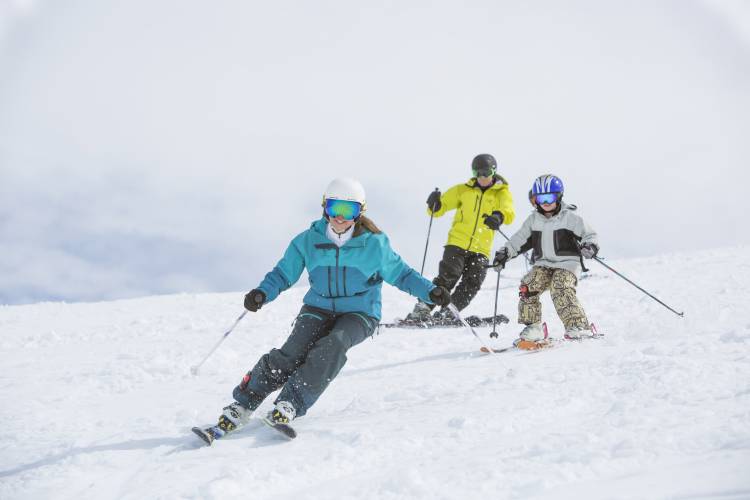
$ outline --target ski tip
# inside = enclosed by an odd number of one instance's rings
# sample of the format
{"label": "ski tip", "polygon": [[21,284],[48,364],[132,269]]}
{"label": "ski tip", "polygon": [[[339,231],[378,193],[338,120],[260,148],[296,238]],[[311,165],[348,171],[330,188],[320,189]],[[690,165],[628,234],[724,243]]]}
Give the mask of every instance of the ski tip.
{"label": "ski tip", "polygon": [[290,439],[294,439],[298,436],[297,435],[296,431],[292,428],[288,426],[282,426],[286,428],[287,429],[279,429],[280,431]]}
{"label": "ski tip", "polygon": [[205,430],[199,427],[194,427],[190,430],[195,434],[208,446],[210,446],[215,438],[209,433]]}
{"label": "ski tip", "polygon": [[278,424],[270,426],[275,430],[282,434],[285,437],[290,440],[294,439],[298,436],[296,432],[291,426],[284,424]]}
{"label": "ski tip", "polygon": [[297,434],[295,430],[290,425],[284,424],[275,423],[265,417],[261,419],[264,424],[278,432],[290,440],[296,438]]}

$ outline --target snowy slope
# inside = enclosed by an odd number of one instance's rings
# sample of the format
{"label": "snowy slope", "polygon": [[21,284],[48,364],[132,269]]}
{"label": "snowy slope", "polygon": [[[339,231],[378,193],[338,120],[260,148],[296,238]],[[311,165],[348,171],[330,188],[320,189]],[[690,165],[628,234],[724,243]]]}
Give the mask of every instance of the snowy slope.
{"label": "snowy slope", "polygon": [[[257,314],[248,315],[195,378],[188,368],[202,358],[241,312],[242,293],[167,296],[93,304],[51,303],[0,308],[0,417],[5,431],[0,438],[0,499],[58,499],[235,498],[272,499],[520,498],[577,499],[750,498],[750,287],[750,247],[741,247],[636,260],[611,261],[612,265],[685,314],[682,320],[593,262],[591,277],[582,281],[578,295],[607,338],[534,354],[478,355],[476,340],[464,330],[386,330],[350,351],[349,363],[308,415],[296,422],[299,438],[287,443],[256,423],[207,449],[188,431],[192,425],[213,423],[234,386],[262,353],[282,342],[299,307],[304,288],[294,288]],[[516,285],[523,271],[518,258],[501,283],[501,310],[513,321],[502,328],[498,345],[508,344],[516,332]],[[384,289],[384,319],[405,315],[414,301],[387,285]],[[494,295],[493,274],[466,313],[491,314]],[[562,331],[546,295],[544,315],[554,335]]]}

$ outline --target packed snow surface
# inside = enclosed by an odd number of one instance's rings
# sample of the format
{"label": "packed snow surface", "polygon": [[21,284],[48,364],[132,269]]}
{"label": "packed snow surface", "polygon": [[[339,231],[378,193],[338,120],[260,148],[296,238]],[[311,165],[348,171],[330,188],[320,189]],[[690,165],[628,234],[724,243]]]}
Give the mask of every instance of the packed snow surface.
{"label": "packed snow surface", "polygon": [[[195,377],[189,373],[242,312],[243,293],[165,296],[101,303],[51,303],[0,307],[0,482],[1,499],[360,499],[565,498],[588,499],[750,499],[750,247],[737,248],[607,262],[685,315],[681,319],[593,261],[590,276],[580,282],[579,298],[606,338],[565,345],[538,353],[479,354],[477,340],[464,329],[414,330],[386,329],[350,351],[347,365],[308,414],[294,422],[299,437],[291,442],[254,420],[245,429],[207,448],[190,431],[191,426],[213,424],[237,383],[259,356],[286,339],[306,287],[293,288],[255,314],[248,314]],[[517,283],[525,269],[517,258],[501,279],[500,308],[512,321],[501,327],[496,346],[508,346],[516,334]],[[413,307],[414,299],[387,285],[384,289],[384,321],[403,316]],[[495,296],[495,276],[492,272],[466,314],[491,315]],[[543,312],[553,337],[563,332],[547,294]],[[259,410],[268,411],[272,397]],[[486,338],[489,327],[478,330]]]}

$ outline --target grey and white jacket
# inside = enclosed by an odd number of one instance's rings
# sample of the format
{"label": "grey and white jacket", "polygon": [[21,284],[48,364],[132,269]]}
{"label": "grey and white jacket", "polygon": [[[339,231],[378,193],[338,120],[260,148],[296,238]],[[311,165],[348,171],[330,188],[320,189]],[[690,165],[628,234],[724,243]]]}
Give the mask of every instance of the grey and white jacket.
{"label": "grey and white jacket", "polygon": [[533,251],[534,266],[565,269],[572,272],[579,278],[581,270],[581,259],[579,245],[586,243],[592,243],[598,247],[597,234],[576,212],[577,206],[562,203],[561,210],[555,215],[548,218],[535,210],[524,222],[522,226],[510,239],[505,245],[511,258],[530,249]]}

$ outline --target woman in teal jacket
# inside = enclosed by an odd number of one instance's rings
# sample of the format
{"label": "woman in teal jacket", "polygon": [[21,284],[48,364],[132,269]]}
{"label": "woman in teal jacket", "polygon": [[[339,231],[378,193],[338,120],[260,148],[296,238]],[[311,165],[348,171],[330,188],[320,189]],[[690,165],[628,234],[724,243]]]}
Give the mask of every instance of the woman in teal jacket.
{"label": "woman in teal jacket", "polygon": [[381,288],[384,281],[430,304],[446,305],[451,301],[449,292],[425,279],[401,259],[391,248],[388,238],[363,213],[366,209],[364,188],[354,179],[341,178],[330,182],[324,197],[324,216],[292,240],[283,257],[256,288],[245,296],[245,307],[250,311],[256,311],[295,283],[306,267],[309,276],[310,288],[303,300],[304,304],[295,321],[293,330],[284,344],[262,356],[233,391],[235,402],[225,407],[217,426],[206,429],[204,438],[209,442],[245,424],[253,412],[271,392],[281,389],[273,408],[263,419],[265,423],[288,433],[293,433],[287,425],[291,420],[305,414],[335,377],[346,362],[346,351],[373,334],[381,317]]}

